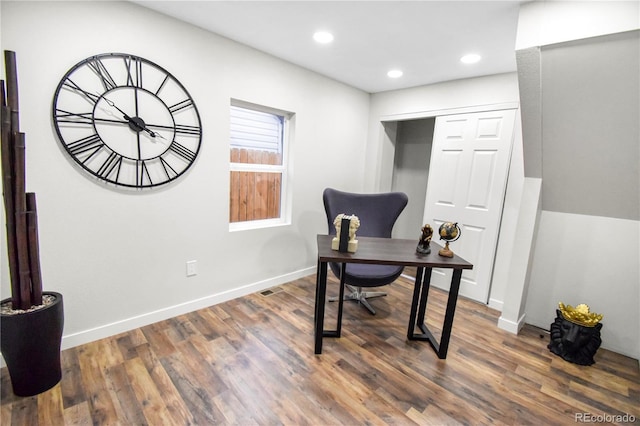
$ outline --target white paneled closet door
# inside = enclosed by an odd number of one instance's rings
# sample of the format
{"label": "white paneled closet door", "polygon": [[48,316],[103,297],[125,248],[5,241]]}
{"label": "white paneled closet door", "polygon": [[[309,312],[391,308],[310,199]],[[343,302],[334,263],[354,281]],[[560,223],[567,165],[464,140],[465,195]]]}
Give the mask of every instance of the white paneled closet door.
{"label": "white paneled closet door", "polygon": [[[434,229],[433,241],[445,245],[436,233],[443,222],[457,222],[462,231],[460,239],[450,244],[452,250],[474,265],[474,269],[464,271],[461,280],[460,294],[486,304],[488,299],[511,154],[516,109],[502,110],[437,117],[434,134],[425,206],[424,222],[432,225]],[[433,269],[431,284],[437,287],[448,289],[451,279],[451,270]],[[437,249],[437,245],[432,245],[432,250]]]}

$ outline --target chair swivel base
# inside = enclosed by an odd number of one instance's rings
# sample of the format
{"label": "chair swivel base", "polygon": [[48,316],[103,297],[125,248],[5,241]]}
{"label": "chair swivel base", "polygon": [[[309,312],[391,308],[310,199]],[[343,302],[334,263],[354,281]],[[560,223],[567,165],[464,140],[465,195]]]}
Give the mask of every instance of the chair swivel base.
{"label": "chair swivel base", "polygon": [[[385,296],[388,294],[384,292],[379,292],[363,291],[362,287],[354,287],[350,285],[345,286],[352,292],[349,294],[345,294],[343,300],[348,301],[356,301],[363,306],[369,310],[372,315],[375,315],[376,313],[372,306],[368,303],[367,299],[377,297]],[[331,302],[337,301],[340,298],[336,297],[331,297],[327,299]]]}

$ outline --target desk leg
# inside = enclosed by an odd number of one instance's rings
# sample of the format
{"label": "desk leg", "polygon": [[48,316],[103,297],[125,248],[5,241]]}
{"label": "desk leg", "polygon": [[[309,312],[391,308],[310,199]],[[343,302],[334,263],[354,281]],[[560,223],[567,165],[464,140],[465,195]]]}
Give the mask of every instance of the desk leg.
{"label": "desk leg", "polygon": [[346,263],[341,263],[340,282],[339,296],[338,311],[337,323],[336,332],[336,337],[341,337],[341,332],[342,316],[343,310],[345,285],[346,269]]}
{"label": "desk leg", "polygon": [[327,276],[327,262],[318,262],[316,286],[315,311],[314,319],[315,341],[315,354],[322,354],[322,340],[324,333],[324,316],[326,292]]}
{"label": "desk leg", "polygon": [[423,275],[421,290],[421,295],[418,314],[417,321],[417,325],[424,325],[425,319],[426,309],[430,287],[430,282],[432,274],[432,268],[425,268],[425,271]]}
{"label": "desk leg", "polygon": [[453,323],[454,316],[460,284],[462,269],[454,269],[453,272],[446,310],[439,350],[438,351],[438,355],[440,359],[445,359],[447,355],[448,346]]}
{"label": "desk leg", "polygon": [[[417,272],[410,317],[410,322],[407,336],[409,340],[415,340],[428,341],[440,359],[445,359],[447,354],[460,284],[462,269],[454,269],[447,304],[440,342],[439,343],[424,322],[432,269],[426,267],[424,273],[420,267]],[[416,325],[423,333],[418,335],[414,332]]]}
{"label": "desk leg", "polygon": [[412,302],[410,313],[409,325],[407,335],[408,340],[414,340],[415,334],[414,334],[416,323],[416,319],[418,308],[418,299],[419,301],[422,285],[422,279],[424,268],[418,267],[416,273]]}

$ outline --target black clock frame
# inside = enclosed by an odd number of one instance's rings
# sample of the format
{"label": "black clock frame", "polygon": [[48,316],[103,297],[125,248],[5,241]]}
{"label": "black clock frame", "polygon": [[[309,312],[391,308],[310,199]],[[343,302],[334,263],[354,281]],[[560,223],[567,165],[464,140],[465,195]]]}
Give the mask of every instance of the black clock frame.
{"label": "black clock frame", "polygon": [[[63,76],[55,91],[52,112],[54,125],[59,141],[68,155],[85,170],[100,180],[124,187],[137,188],[152,188],[169,183],[181,176],[193,165],[200,150],[202,139],[202,127],[199,112],[193,99],[184,86],[167,70],[151,61],[136,55],[121,53],[104,53],[89,57],[77,63]],[[131,134],[122,136],[134,137],[137,141],[137,155],[124,154],[113,147],[123,141],[105,138],[98,129],[102,126],[126,128]],[[145,96],[157,104],[156,109],[164,118],[165,124],[154,123],[155,117],[143,117],[138,108],[139,96]],[[117,95],[124,96],[132,90],[135,107],[125,111],[110,98]],[[92,90],[74,81],[75,73],[85,73],[96,80],[89,83],[99,86],[99,90]],[[68,111],[63,104],[68,99],[87,103],[91,111],[84,109]],[[111,119],[99,116],[99,110],[112,109],[112,115],[120,115],[120,119]],[[146,144],[158,151],[143,158],[142,151]],[[173,99],[169,99],[165,93],[171,90]],[[166,148],[160,144],[160,139],[166,141]],[[145,86],[146,80],[153,80],[150,85]],[[83,131],[88,134],[79,136],[78,131]],[[152,74],[154,79],[142,79]],[[114,60],[123,59],[119,66]]]}

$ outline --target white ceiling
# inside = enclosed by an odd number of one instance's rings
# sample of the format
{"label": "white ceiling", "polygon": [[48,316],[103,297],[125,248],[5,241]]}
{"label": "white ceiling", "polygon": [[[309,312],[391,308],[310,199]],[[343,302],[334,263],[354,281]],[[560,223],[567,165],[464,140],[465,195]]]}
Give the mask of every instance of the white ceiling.
{"label": "white ceiling", "polygon": [[[457,79],[515,71],[515,45],[519,6],[523,1],[509,0],[493,1],[203,1],[132,0],[143,6],[182,20],[370,93],[416,86]],[[311,37],[316,30],[332,31],[336,39],[329,45],[317,45]],[[472,65],[462,64],[458,59],[469,52],[482,55],[482,62]],[[398,79],[391,79],[385,74],[392,68],[403,69],[404,75]]]}

